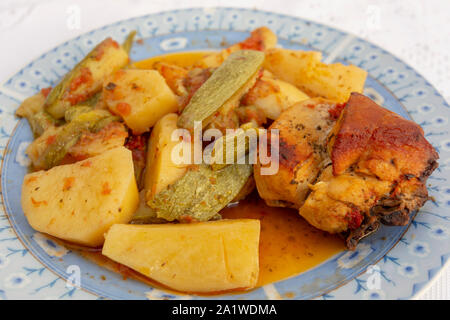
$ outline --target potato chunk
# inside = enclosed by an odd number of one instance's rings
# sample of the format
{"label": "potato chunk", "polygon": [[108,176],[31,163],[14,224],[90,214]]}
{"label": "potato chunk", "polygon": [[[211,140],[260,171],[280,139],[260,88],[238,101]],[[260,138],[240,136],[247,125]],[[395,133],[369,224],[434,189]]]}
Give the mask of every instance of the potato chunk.
{"label": "potato chunk", "polygon": [[270,119],[275,120],[280,116],[281,112],[285,110],[297,102],[303,101],[310,98],[308,96],[293,85],[284,81],[263,76],[263,77],[257,80],[255,84],[247,94],[242,101],[245,105],[254,105],[264,112],[265,116]]}
{"label": "potato chunk", "polygon": [[114,223],[127,223],[131,218],[138,204],[138,192],[135,179],[131,152],[123,146],[105,152],[100,155],[73,164],[58,166],[46,171],[38,171],[25,176],[22,188],[22,208],[31,226],[36,230],[66,240],[88,246],[100,246],[104,241],[104,234]]}
{"label": "potato chunk", "polygon": [[[172,152],[179,143],[189,143],[184,141],[172,141],[171,137],[173,132],[178,128],[177,125],[178,118],[177,114],[171,113],[161,118],[153,128],[148,144],[148,152],[146,170],[144,181],[147,201],[151,201],[154,196],[171,184],[172,184],[182,177],[187,171],[188,164],[175,164],[172,160]],[[188,148],[191,149],[190,142]]]}
{"label": "potato chunk", "polygon": [[236,219],[184,224],[138,225],[130,225],[116,224],[108,231],[102,253],[106,256],[135,270],[173,289],[186,292],[214,292],[239,288],[250,288],[255,286],[258,278],[259,268],[259,244],[260,224],[259,220],[245,219]]}
{"label": "potato chunk", "polygon": [[322,57],[320,52],[292,50],[273,48],[266,52],[266,57],[264,67],[271,72],[277,77],[294,85],[312,97],[322,97],[337,102],[346,102],[352,92],[362,93],[367,73],[366,71],[353,65],[346,66],[340,63],[326,64],[320,61]]}
{"label": "potato chunk", "polygon": [[298,83],[303,83],[305,78],[311,77],[314,75],[314,71],[317,65],[321,63],[322,56],[321,52],[313,51],[309,51],[293,50],[277,48],[273,48],[266,51],[264,66],[265,69],[271,72],[274,76],[297,86]]}
{"label": "potato chunk", "polygon": [[163,116],[168,113],[176,112],[178,108],[178,102],[175,95],[168,86],[162,76],[156,70],[119,70],[105,80],[103,90],[105,103],[112,112],[121,116],[129,127],[137,134],[147,131]]}

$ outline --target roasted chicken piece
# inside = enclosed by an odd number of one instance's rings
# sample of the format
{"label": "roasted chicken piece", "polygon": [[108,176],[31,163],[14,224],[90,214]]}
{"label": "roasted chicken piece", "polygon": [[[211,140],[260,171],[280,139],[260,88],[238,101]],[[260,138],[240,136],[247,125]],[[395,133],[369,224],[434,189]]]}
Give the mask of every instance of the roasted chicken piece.
{"label": "roasted chicken piece", "polygon": [[297,209],[301,207],[309,191],[308,185],[314,182],[327,160],[326,142],[328,134],[336,122],[336,118],[332,115],[339,106],[335,103],[321,98],[314,98],[297,103],[283,112],[277,120],[273,122],[269,129],[279,130],[279,144],[278,148],[279,160],[279,172],[274,175],[261,175],[261,163],[255,164],[254,175],[259,194],[265,200],[268,205],[295,208]]}
{"label": "roasted chicken piece", "polygon": [[[424,136],[423,131],[419,125],[379,106],[374,102],[361,94],[353,93],[344,108],[340,105],[328,109],[328,113],[319,113],[320,107],[316,104],[311,103],[312,108],[307,108],[309,100],[296,105],[285,111],[270,127],[280,129],[280,170],[275,176],[258,176],[260,164],[255,165],[255,179],[260,196],[270,205],[283,206],[288,201],[311,224],[319,229],[332,233],[340,233],[345,237],[348,248],[354,249],[360,239],[377,230],[381,223],[389,225],[406,225],[409,221],[410,213],[420,208],[429,199],[425,181],[437,166],[438,154]],[[291,128],[302,127],[308,123],[308,128],[314,128],[314,124],[321,126],[322,135],[317,133],[303,134]],[[301,173],[303,184],[299,183],[299,169],[308,163],[307,158],[312,164]],[[302,118],[291,116],[300,113]],[[293,137],[291,141],[286,139],[288,135]]]}
{"label": "roasted chicken piece", "polygon": [[338,175],[343,173],[353,165],[356,172],[375,176],[380,179],[391,181],[400,181],[405,175],[409,178],[427,178],[437,165],[438,154],[424,136],[422,128],[417,124],[379,106],[364,95],[353,93],[344,109],[340,118],[332,133],[328,147],[333,165],[333,174]]}

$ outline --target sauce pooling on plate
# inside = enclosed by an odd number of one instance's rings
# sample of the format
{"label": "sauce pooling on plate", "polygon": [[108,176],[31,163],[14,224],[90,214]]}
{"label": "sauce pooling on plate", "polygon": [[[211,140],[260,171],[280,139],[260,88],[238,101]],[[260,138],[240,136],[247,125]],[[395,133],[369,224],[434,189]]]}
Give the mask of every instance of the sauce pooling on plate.
{"label": "sauce pooling on plate", "polygon": [[343,241],[335,235],[328,234],[311,226],[292,209],[270,207],[265,205],[264,201],[251,196],[249,199],[241,202],[236,206],[224,209],[221,213],[224,219],[248,218],[261,220],[261,228],[259,252],[260,266],[258,286],[260,286],[291,277],[301,273],[323,262],[339,252],[345,249]]}
{"label": "sauce pooling on plate", "polygon": [[193,51],[191,52],[186,52],[174,53],[158,56],[143,60],[134,62],[133,67],[140,69],[152,69],[154,64],[158,62],[170,63],[176,65],[180,67],[188,67],[193,65],[201,58],[211,52],[205,51]]}

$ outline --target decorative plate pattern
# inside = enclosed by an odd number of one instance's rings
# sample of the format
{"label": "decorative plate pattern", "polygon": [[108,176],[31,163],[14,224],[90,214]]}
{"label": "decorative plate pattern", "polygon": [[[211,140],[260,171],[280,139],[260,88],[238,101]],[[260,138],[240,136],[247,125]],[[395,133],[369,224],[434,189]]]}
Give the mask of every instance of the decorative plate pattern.
{"label": "decorative plate pattern", "polygon": [[429,190],[434,199],[426,204],[408,227],[382,227],[378,233],[364,240],[355,252],[343,252],[301,275],[241,294],[213,297],[219,299],[302,299],[311,298],[334,299],[409,299],[417,295],[441,270],[450,257],[450,158],[450,136],[448,129],[450,107],[434,88],[413,69],[384,50],[361,39],[323,25],[293,17],[252,10],[228,8],[209,8],[163,12],[119,22],[93,31],[66,42],[36,59],[0,86],[0,147],[3,151],[1,182],[3,204],[0,213],[0,299],[26,298],[89,299],[205,299],[199,296],[179,295],[159,290],[134,280],[123,280],[121,276],[96,265],[31,229],[26,220],[20,205],[21,184],[29,162],[23,151],[33,138],[27,123],[14,117],[14,112],[22,100],[43,88],[54,85],[68,71],[97,43],[108,36],[122,41],[130,30],[136,29],[141,43],[135,43],[131,53],[132,59],[137,60],[169,52],[222,48],[223,43],[233,43],[244,39],[250,30],[263,25],[270,27],[279,37],[280,46],[287,48],[322,51],[326,62],[352,63],[370,72],[364,92],[377,102],[407,118],[412,118],[424,128],[427,137],[440,153],[440,166],[429,180]]}

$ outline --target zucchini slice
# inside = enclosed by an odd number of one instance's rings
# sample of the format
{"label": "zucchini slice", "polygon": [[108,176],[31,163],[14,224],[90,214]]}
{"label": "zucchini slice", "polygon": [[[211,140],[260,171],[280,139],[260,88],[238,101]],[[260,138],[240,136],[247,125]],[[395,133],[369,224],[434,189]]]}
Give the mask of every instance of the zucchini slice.
{"label": "zucchini slice", "polygon": [[253,170],[252,165],[246,164],[234,164],[217,171],[212,170],[211,167],[205,164],[201,164],[192,168],[180,179],[156,195],[147,205],[156,212],[156,218],[162,218],[168,221],[178,220],[181,221],[191,220],[198,221],[206,221],[212,219],[216,214],[236,197],[244,186],[251,175]]}
{"label": "zucchini slice", "polygon": [[265,56],[263,52],[251,50],[241,50],[233,53],[226,59],[220,67],[215,70],[211,76],[196,92],[191,99],[189,103],[183,111],[178,121],[178,126],[184,128],[191,130],[194,128],[194,121],[202,121],[202,128],[206,127],[211,120],[211,116],[221,107],[240,89],[258,72],[262,65]]}

